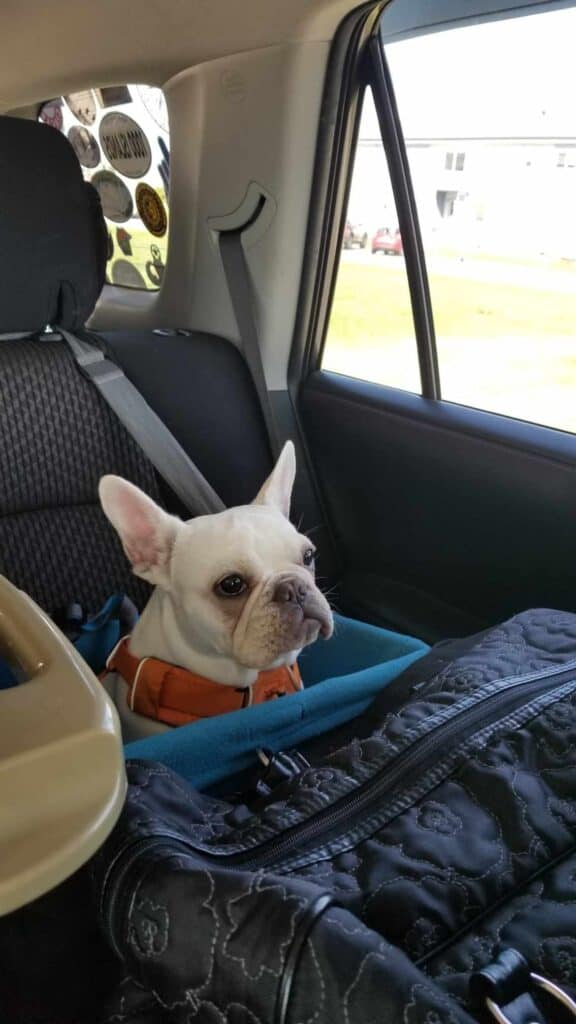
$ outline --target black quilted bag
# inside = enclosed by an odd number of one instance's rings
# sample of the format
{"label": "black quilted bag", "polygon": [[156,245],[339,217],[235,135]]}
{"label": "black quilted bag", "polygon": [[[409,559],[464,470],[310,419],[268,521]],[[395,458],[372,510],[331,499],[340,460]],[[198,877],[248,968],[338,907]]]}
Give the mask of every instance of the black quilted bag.
{"label": "black quilted bag", "polygon": [[[266,778],[251,795],[226,801],[199,794],[163,766],[139,761],[129,765],[130,792],[118,827],[82,877],[94,896],[102,945],[115,965],[105,992],[101,980],[96,1000],[84,989],[86,1019],[102,1022],[225,1024],[463,1024],[498,1021],[516,1024],[561,1024],[575,1020],[576,972],[576,615],[538,609],[470,639],[440,645],[384,690],[367,714],[353,722],[354,739],[336,733],[315,750],[276,757]],[[105,955],[92,970],[101,979]]]}

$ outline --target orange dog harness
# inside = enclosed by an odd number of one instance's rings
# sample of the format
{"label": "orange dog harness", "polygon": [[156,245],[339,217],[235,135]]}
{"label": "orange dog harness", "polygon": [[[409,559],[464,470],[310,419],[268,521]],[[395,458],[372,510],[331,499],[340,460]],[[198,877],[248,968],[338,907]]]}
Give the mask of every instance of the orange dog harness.
{"label": "orange dog harness", "polygon": [[129,652],[129,635],[120,641],[108,659],[107,669],[118,673],[128,685],[127,701],[129,708],[139,714],[171,726],[179,726],[278,698],[302,690],[302,682],[297,664],[261,672],[253,685],[243,688],[237,688],[212,681],[190,671],[151,657],[139,659]]}

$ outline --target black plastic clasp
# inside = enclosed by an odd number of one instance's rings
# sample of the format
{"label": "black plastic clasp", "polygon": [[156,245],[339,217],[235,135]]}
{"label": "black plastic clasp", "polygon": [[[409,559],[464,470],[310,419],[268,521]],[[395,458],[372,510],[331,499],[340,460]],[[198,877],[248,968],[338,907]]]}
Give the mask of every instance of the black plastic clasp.
{"label": "black plastic clasp", "polygon": [[[500,950],[495,960],[470,976],[469,988],[470,999],[477,1009],[484,1009],[497,1024],[556,1024],[576,1018],[576,1004],[568,993],[550,980],[532,972],[526,960],[516,949],[506,948]],[[541,992],[547,1005],[553,1005],[553,1015],[545,1016],[534,995]]]}
{"label": "black plastic clasp", "polygon": [[300,752],[293,750],[274,753],[270,751],[261,751],[260,756],[267,766],[256,784],[256,792],[258,796],[267,796],[280,784],[295,777],[311,766]]}

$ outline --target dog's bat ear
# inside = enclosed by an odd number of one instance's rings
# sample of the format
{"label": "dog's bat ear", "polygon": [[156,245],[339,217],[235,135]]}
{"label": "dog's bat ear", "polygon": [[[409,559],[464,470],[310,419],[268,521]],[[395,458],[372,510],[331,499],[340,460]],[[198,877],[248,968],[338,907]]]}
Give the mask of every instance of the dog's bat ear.
{"label": "dog's bat ear", "polygon": [[118,476],[107,475],[100,480],[99,495],[103,511],[119,535],[125,552],[132,565],[134,573],[153,584],[168,588],[170,581],[170,560],[180,521],[164,511],[150,498],[136,486]]}
{"label": "dog's bat ear", "polygon": [[292,492],[296,473],[296,459],[293,441],[286,441],[281,453],[271,474],[262,487],[254,500],[253,504],[267,505],[278,508],[285,516],[289,517]]}

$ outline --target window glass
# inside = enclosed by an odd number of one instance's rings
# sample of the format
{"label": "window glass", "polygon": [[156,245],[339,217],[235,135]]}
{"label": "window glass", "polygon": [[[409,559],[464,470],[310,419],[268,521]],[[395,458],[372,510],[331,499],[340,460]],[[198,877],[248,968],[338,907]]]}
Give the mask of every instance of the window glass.
{"label": "window glass", "polygon": [[420,377],[410,298],[395,203],[372,94],[369,89],[365,93],[345,224],[339,267],[323,357],[323,368],[353,377],[417,392],[421,391]]}
{"label": "window glass", "polygon": [[169,156],[169,131],[167,111],[162,90],[144,85],[121,85],[84,91],[50,100],[43,104],[39,112],[39,119],[56,127],[66,135],[78,156],[85,179],[92,182],[100,196],[108,230],[108,257],[106,278],[109,283],[126,287],[153,290],[160,288],[165,268],[168,226]]}
{"label": "window glass", "polygon": [[[576,34],[576,9],[563,9],[455,28],[394,42],[385,46],[407,149],[425,247],[437,338],[442,398],[576,432],[576,116],[574,105],[576,78],[573,45]],[[381,22],[385,40],[386,11]]]}

